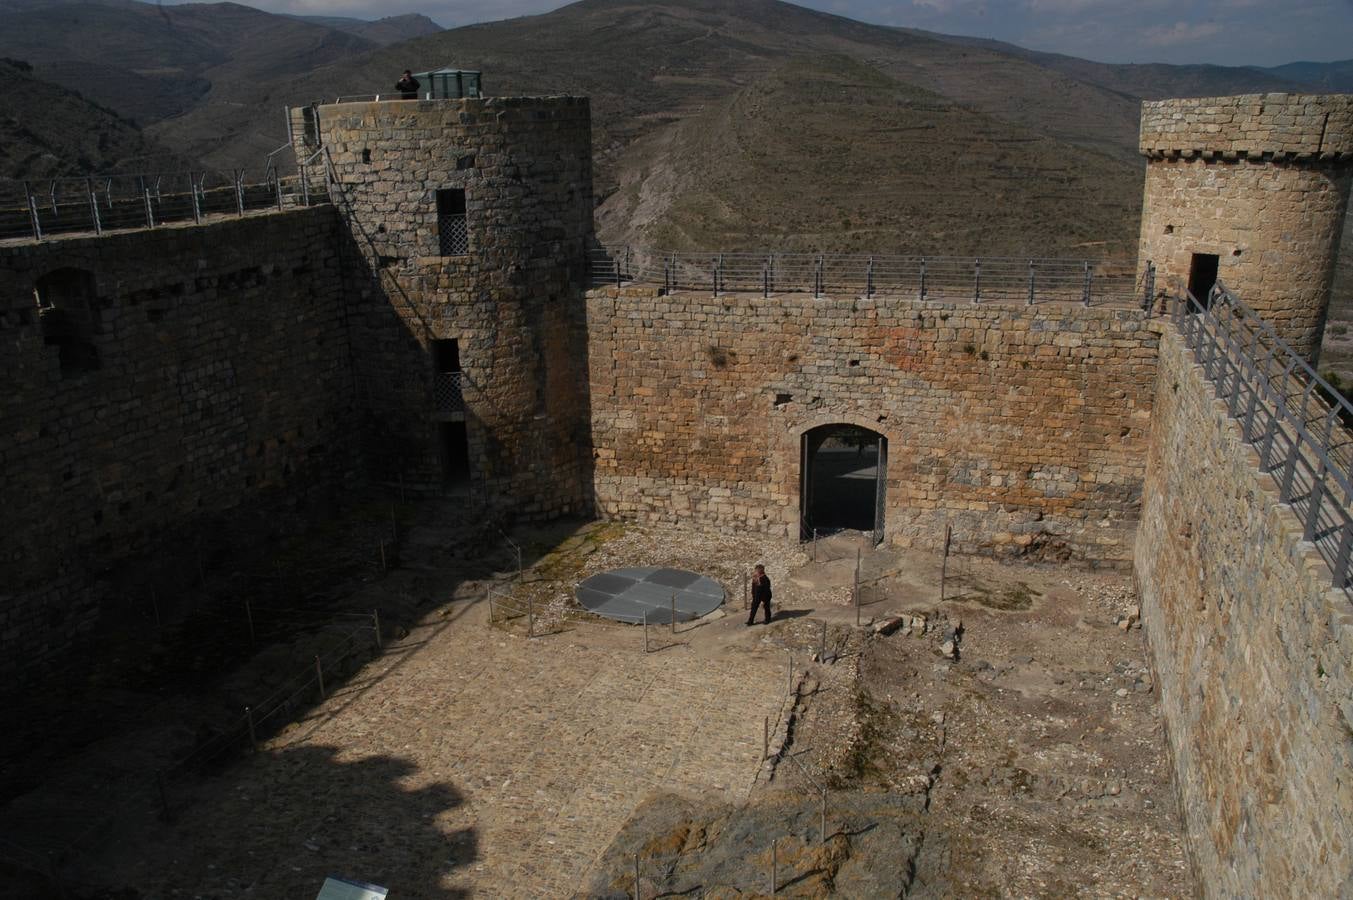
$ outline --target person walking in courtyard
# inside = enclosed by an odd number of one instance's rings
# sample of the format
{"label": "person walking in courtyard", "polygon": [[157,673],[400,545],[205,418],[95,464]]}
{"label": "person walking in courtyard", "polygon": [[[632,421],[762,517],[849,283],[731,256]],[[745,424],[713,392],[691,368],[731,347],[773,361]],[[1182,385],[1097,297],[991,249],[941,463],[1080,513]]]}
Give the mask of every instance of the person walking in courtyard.
{"label": "person walking in courtyard", "polygon": [[418,94],[420,87],[419,81],[415,78],[410,70],[405,70],[401,78],[396,85],[396,90],[401,93],[401,98],[407,100],[413,100],[418,98]]}
{"label": "person walking in courtyard", "polygon": [[754,624],[758,606],[764,603],[765,611],[764,624],[770,624],[772,617],[771,605],[772,593],[771,582],[766,573],[763,565],[759,564],[754,567],[754,571],[751,583],[751,595],[752,603],[747,626]]}

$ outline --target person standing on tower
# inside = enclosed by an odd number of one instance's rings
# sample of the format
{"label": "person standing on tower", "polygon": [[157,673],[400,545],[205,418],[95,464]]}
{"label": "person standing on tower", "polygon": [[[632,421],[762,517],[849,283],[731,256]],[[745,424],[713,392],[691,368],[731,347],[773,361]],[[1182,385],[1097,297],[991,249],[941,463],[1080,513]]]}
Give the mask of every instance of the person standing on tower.
{"label": "person standing on tower", "polygon": [[401,78],[396,85],[396,90],[400,92],[402,99],[409,100],[413,100],[418,98],[418,93],[421,85],[417,79],[412,74],[411,70],[405,70]]}
{"label": "person standing on tower", "polygon": [[763,565],[759,564],[754,567],[754,572],[751,582],[751,595],[752,603],[747,626],[754,624],[758,606],[764,603],[765,609],[764,624],[770,624],[772,618],[771,605],[772,592],[770,579],[766,574]]}

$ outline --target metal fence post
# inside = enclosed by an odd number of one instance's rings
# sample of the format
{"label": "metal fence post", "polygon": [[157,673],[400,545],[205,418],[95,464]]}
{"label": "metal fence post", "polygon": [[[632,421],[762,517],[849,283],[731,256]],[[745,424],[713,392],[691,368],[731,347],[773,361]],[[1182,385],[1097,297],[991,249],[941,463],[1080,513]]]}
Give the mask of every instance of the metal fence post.
{"label": "metal fence post", "polygon": [[634,900],[642,900],[640,883],[641,875],[640,853],[636,853],[634,859]]}
{"label": "metal fence post", "polygon": [[1092,275],[1089,262],[1085,260],[1084,265],[1084,276],[1082,302],[1084,306],[1089,307],[1091,300],[1091,289]]}
{"label": "metal fence post", "polygon": [[203,184],[205,177],[205,171],[195,180],[193,175],[190,171],[188,176],[194,222],[200,224],[202,216],[200,191],[203,189]]}
{"label": "metal fence post", "polygon": [[926,298],[926,260],[923,256],[920,261],[919,276],[919,300],[923,302]]}
{"label": "metal fence post", "polygon": [[974,284],[973,303],[980,303],[981,293],[981,266],[980,259],[974,259]]}
{"label": "metal fence post", "polygon": [[29,182],[25,181],[24,186],[27,203],[30,217],[30,226],[34,239],[40,241],[43,237],[36,199],[33,194]]}
{"label": "metal fence post", "polygon": [[770,888],[770,894],[773,896],[778,893],[777,872],[777,840],[773,838],[771,846]]}
{"label": "metal fence post", "polygon": [[528,638],[534,638],[534,600],[533,595],[528,594]]}
{"label": "metal fence post", "polygon": [[825,844],[827,837],[826,822],[827,800],[827,790],[824,786],[821,793],[820,821],[821,837],[821,842]]}
{"label": "metal fence post", "polygon": [[671,609],[670,614],[671,618],[670,627],[670,631],[674,636],[676,633],[676,596],[674,592],[671,596]]}
{"label": "metal fence post", "polygon": [[821,298],[823,287],[823,258],[820,254],[816,260],[814,276],[814,295],[815,299]]}
{"label": "metal fence post", "polygon": [[245,211],[245,206],[243,182],[243,170],[237,169],[234,172],[234,185],[238,215],[242,217]]}
{"label": "metal fence post", "polygon": [[373,623],[373,628],[377,650],[383,650],[383,641],[378,610],[373,609],[372,613]]}
{"label": "metal fence post", "polygon": [[762,761],[769,759],[769,717],[763,717],[763,750]]}
{"label": "metal fence post", "polygon": [[1028,278],[1028,305],[1032,306],[1035,302],[1035,264],[1031,258],[1028,265],[1029,269]]}
{"label": "metal fence post", "polygon": [[866,298],[872,298],[874,290],[874,259],[871,255],[868,259],[866,277]]}
{"label": "metal fence post", "polygon": [[860,565],[861,551],[857,548],[857,563],[854,574],[854,585],[853,589],[856,618],[856,625],[859,626],[861,618],[860,609],[861,602],[860,597]]}
{"label": "metal fence post", "polygon": [[648,613],[646,610],[643,616],[643,631],[644,651],[646,655],[649,651],[648,628]]}
{"label": "metal fence post", "polygon": [[147,228],[155,228],[155,223],[150,192],[146,184],[144,176],[139,176],[139,184],[143,200]]}
{"label": "metal fence post", "polygon": [[318,688],[321,700],[327,698],[324,682],[323,675],[322,663],[319,655],[315,655],[314,659]]}
{"label": "metal fence post", "polygon": [[100,214],[99,214],[97,198],[94,190],[92,178],[86,178],[86,188],[90,209],[91,221],[96,235],[101,235],[103,231]]}

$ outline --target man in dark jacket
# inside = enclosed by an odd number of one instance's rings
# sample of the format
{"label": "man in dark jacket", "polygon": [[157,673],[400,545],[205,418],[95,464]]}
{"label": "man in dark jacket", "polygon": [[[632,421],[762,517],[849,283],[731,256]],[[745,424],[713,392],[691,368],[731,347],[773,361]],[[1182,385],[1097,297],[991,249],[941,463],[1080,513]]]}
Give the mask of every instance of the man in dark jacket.
{"label": "man in dark jacket", "polygon": [[418,93],[420,88],[420,84],[410,70],[405,70],[402,77],[396,84],[396,90],[400,92],[402,99],[409,100],[413,100],[418,98]]}
{"label": "man in dark jacket", "polygon": [[754,622],[758,606],[764,603],[765,611],[764,623],[769,624],[772,618],[771,605],[772,592],[770,579],[765,573],[764,566],[759,564],[754,567],[754,572],[751,582],[751,610],[746,625],[750,627]]}

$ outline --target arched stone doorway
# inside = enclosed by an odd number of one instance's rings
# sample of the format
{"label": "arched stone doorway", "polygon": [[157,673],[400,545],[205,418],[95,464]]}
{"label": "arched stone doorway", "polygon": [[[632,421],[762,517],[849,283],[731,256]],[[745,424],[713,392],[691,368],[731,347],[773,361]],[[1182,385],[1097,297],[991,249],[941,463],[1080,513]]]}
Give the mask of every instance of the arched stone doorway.
{"label": "arched stone doorway", "polygon": [[815,528],[819,535],[844,530],[872,531],[874,543],[880,543],[884,536],[886,492],[887,440],[884,435],[862,426],[845,423],[820,425],[802,434],[800,454],[801,538],[810,538]]}

